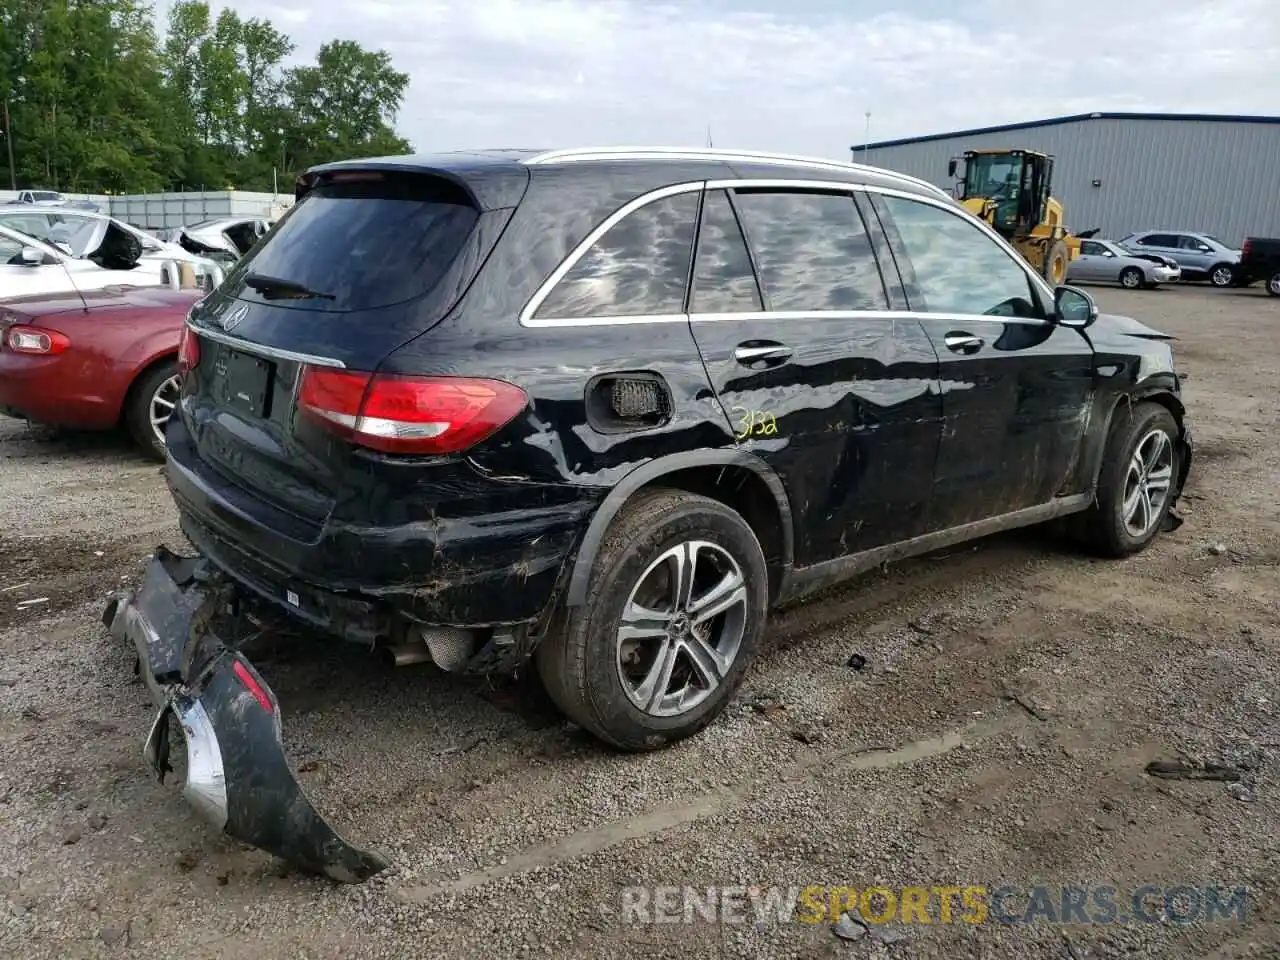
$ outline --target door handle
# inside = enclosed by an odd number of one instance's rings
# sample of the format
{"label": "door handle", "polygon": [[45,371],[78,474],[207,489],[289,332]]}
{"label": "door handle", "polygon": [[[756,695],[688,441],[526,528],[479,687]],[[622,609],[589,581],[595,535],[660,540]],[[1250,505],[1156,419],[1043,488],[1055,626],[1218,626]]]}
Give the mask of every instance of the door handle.
{"label": "door handle", "polygon": [[965,354],[972,354],[981,349],[984,344],[982,338],[966,333],[953,332],[947,334],[944,340],[946,347],[953,352]]}
{"label": "door handle", "polygon": [[763,361],[781,362],[790,358],[792,353],[791,348],[782,344],[772,343],[774,344],[740,345],[735,349],[734,356],[739,363],[747,365]]}

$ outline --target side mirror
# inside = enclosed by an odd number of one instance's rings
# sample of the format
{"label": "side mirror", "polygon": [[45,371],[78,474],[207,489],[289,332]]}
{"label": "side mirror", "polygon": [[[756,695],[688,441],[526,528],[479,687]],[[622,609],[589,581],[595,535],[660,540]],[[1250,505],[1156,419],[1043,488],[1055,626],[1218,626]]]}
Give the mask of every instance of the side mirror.
{"label": "side mirror", "polygon": [[1083,290],[1066,285],[1056,287],[1054,301],[1056,322],[1064,326],[1079,329],[1087,328],[1097,319],[1098,309],[1092,297]]}
{"label": "side mirror", "polygon": [[953,158],[949,160],[948,169],[948,176],[954,178],[957,170],[957,160]]}
{"label": "side mirror", "polygon": [[24,265],[33,266],[43,265],[45,261],[45,253],[36,247],[22,247],[21,254],[21,260]]}

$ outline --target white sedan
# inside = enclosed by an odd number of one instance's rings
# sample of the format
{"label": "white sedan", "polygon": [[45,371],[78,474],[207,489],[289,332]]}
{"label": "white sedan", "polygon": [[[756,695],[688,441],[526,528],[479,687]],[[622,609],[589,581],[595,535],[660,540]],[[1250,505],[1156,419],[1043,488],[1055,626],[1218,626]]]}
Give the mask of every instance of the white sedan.
{"label": "white sedan", "polygon": [[113,286],[177,286],[176,264],[170,261],[161,264],[139,260],[129,269],[109,269],[89,259],[73,257],[49,244],[8,227],[0,226],[0,301],[13,297],[75,290],[82,291],[96,290]]}
{"label": "white sedan", "polygon": [[208,286],[207,277],[219,279],[219,266],[210,258],[191,252],[177,243],[167,242],[108,215],[63,207],[42,207],[29,204],[0,205],[0,227],[7,227],[39,240],[79,259],[94,257],[109,240],[120,239],[120,233],[128,235],[140,245],[139,268],[153,265],[158,269],[167,261],[190,264],[198,282]]}

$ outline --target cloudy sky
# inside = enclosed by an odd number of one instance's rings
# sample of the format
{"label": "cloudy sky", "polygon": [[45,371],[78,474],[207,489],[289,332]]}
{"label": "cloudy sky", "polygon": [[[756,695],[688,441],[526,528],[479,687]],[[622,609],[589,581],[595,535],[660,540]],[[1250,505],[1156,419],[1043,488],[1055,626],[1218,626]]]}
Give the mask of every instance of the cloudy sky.
{"label": "cloudy sky", "polygon": [[869,110],[872,140],[1096,110],[1151,110],[1263,114],[1280,112],[1274,97],[1280,58],[1280,4],[1273,0],[1083,0],[1049,4],[1016,0],[331,0],[303,4],[297,0],[212,0],[215,9],[226,3],[247,16],[267,17],[295,39],[304,57],[335,36],[386,50],[413,81],[397,125],[419,150],[499,146],[553,147],[600,144],[703,145],[709,124],[716,147],[747,147],[847,158],[849,145],[862,142]]}

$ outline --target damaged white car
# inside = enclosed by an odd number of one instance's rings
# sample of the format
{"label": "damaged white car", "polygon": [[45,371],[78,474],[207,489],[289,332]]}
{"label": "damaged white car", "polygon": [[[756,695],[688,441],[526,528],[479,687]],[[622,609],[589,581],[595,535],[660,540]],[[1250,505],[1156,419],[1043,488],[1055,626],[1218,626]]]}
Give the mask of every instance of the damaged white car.
{"label": "damaged white car", "polygon": [[[119,266],[137,246],[135,261],[138,269],[154,276],[150,284],[177,285],[179,277],[169,275],[182,263],[190,264],[197,285],[210,289],[221,275],[220,267],[213,259],[194,253],[176,243],[168,242],[110,216],[87,211],[69,210],[65,207],[43,208],[17,204],[0,207],[0,225],[27,235],[81,261],[112,261]],[[132,280],[136,286],[148,281]]]}

